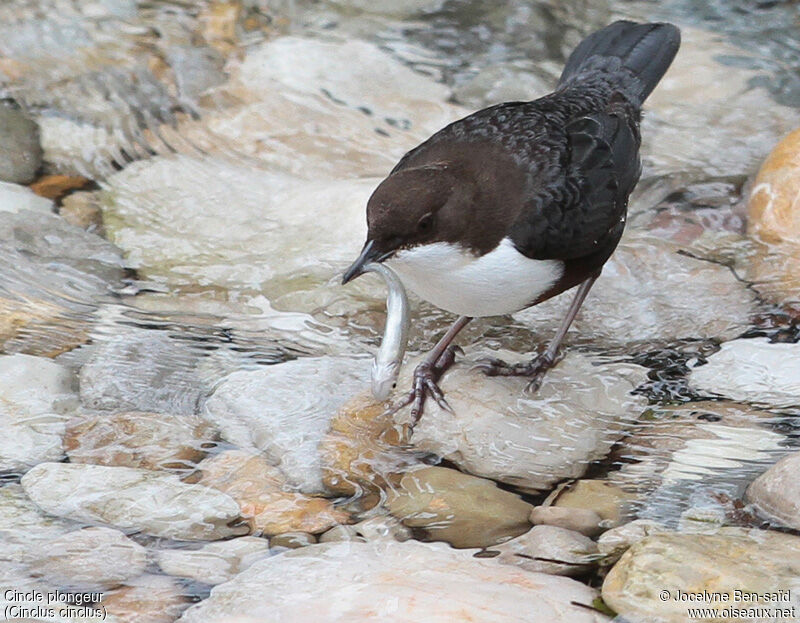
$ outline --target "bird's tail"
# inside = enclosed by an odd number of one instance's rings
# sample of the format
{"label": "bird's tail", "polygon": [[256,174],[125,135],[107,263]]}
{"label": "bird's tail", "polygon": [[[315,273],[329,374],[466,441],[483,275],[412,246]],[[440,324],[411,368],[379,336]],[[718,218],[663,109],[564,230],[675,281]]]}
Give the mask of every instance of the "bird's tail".
{"label": "bird's tail", "polygon": [[560,78],[559,86],[565,86],[591,78],[595,79],[600,74],[612,74],[625,95],[640,105],[652,91],[669,67],[680,46],[680,31],[676,26],[666,23],[646,23],[640,24],[628,21],[617,21],[589,36],[580,43],[570,56]]}

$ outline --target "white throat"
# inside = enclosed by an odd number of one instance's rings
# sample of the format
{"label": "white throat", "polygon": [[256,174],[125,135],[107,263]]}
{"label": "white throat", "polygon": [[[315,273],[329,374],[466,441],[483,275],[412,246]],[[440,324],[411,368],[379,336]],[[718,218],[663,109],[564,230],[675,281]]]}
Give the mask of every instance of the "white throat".
{"label": "white throat", "polygon": [[554,285],[563,274],[565,264],[559,260],[536,260],[528,258],[516,250],[510,239],[504,238],[494,250],[482,256],[476,256],[451,243],[439,242],[400,251],[386,262],[400,277],[406,287],[422,298],[441,308],[456,314],[474,317],[509,314],[523,309]]}

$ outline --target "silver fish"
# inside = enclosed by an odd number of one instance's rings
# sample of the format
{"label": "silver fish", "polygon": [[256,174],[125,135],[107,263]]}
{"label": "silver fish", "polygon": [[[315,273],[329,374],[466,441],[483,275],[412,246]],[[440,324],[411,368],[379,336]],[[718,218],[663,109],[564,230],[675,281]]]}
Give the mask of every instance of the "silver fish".
{"label": "silver fish", "polygon": [[380,401],[386,400],[396,384],[408,341],[408,331],[410,322],[409,305],[405,289],[397,275],[390,269],[382,264],[376,263],[369,263],[363,267],[363,272],[374,272],[380,274],[386,282],[388,292],[386,305],[387,315],[384,333],[379,350],[372,365],[371,382],[373,396]]}

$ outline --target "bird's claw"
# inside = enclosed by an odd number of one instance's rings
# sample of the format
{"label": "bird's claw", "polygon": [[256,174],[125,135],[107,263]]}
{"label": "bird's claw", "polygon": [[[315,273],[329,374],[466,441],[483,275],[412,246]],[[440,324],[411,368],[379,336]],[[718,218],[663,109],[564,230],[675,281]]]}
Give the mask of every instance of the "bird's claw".
{"label": "bird's claw", "polygon": [[493,357],[486,357],[479,359],[474,367],[488,376],[522,376],[531,378],[525,389],[526,393],[535,393],[540,388],[543,378],[546,373],[555,363],[555,358],[551,357],[545,353],[538,356],[532,361],[524,363],[510,364]]}

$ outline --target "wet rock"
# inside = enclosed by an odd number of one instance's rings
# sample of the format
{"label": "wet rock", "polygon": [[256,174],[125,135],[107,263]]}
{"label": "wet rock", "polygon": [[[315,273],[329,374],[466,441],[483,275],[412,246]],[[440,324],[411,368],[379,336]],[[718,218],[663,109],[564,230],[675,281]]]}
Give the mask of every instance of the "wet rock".
{"label": "wet rock", "polygon": [[752,241],[752,248],[749,253],[741,253],[735,256],[736,262],[735,267],[760,295],[767,301],[781,305],[785,303],[796,304],[800,301],[800,245],[793,243],[764,244],[757,241]]}
{"label": "wet rock", "polygon": [[473,78],[455,89],[454,96],[461,103],[477,110],[502,102],[517,101],[529,101],[548,94],[553,91],[558,79],[560,68],[555,73],[547,72],[538,64],[517,61],[513,63],[500,63],[484,68]]}
{"label": "wet rock", "polygon": [[180,97],[189,102],[194,102],[207,90],[223,83],[226,78],[223,68],[225,59],[215,49],[208,47],[201,47],[196,46],[176,46],[169,49],[167,57],[167,61],[173,70]]}
{"label": "wet rock", "polygon": [[269,554],[269,540],[255,537],[242,537],[234,539],[212,543],[195,550],[178,549],[160,550],[156,556],[159,567],[166,574],[194,580],[202,583],[216,585],[232,579],[235,575],[249,567],[256,560]]}
{"label": "wet rock", "polygon": [[[472,357],[495,355],[508,362],[524,361],[526,356],[518,353],[486,351],[482,349],[459,362],[445,374],[440,384],[454,412],[445,411],[430,401],[410,441],[416,449],[435,453],[454,463],[467,472],[500,481],[528,491],[546,490],[562,479],[581,477],[589,463],[604,457],[623,433],[627,420],[638,415],[646,403],[644,398],[630,393],[645,380],[644,369],[635,365],[599,362],[575,351],[568,351],[564,359],[550,371],[538,392],[531,396],[525,393],[526,378],[488,377],[473,368]],[[397,386],[402,390],[409,385],[414,363],[408,362]],[[405,421],[409,414],[407,408],[396,416],[398,421]]]}
{"label": "wet rock", "polygon": [[90,192],[77,192],[71,194],[64,198],[59,209],[59,215],[71,224],[86,230],[102,233],[103,227],[102,212],[96,200],[96,193]]}
{"label": "wet rock", "polygon": [[[251,452],[263,452],[269,461],[280,468],[289,483],[305,493],[324,492],[318,446],[334,413],[348,398],[367,384],[369,371],[365,360],[323,357],[319,358],[303,358],[260,369],[234,372],[222,380],[214,393],[205,404],[204,417],[219,428],[223,439]],[[271,400],[264,402],[264,396],[269,396]]]}
{"label": "wet rock", "polygon": [[[485,559],[474,559],[471,552],[459,552],[441,544],[426,544],[410,541],[405,543],[329,543],[301,549],[258,562],[230,582],[214,587],[210,597],[184,613],[181,623],[202,623],[240,616],[260,621],[346,620],[357,623],[385,620],[388,611],[393,621],[427,621],[439,623],[462,620],[467,612],[475,620],[484,623],[539,622],[563,620],[579,623],[607,621],[607,617],[589,608],[595,595],[593,590],[571,579],[528,572]],[[330,595],[347,591],[347,600],[331,600]],[[413,600],[402,597],[414,594]]]}
{"label": "wet rock", "polygon": [[62,439],[69,413],[76,405],[76,396],[73,390],[73,376],[70,370],[47,359],[19,354],[8,356],[0,356],[0,437],[0,471],[23,471],[32,466],[45,461],[60,460],[63,455]]}
{"label": "wet rock", "polygon": [[12,483],[0,487],[0,554],[1,568],[12,563],[26,564],[35,558],[38,552],[46,550],[48,543],[77,528],[77,524],[43,514],[39,508],[27,497],[20,485]]}
{"label": "wet rock", "polygon": [[124,531],[139,531],[156,536],[185,540],[213,540],[246,533],[247,529],[235,524],[240,512],[238,504],[228,496],[207,486],[183,484],[175,475],[125,467],[113,467],[83,464],[41,463],[27,473],[21,481],[27,495],[43,510],[56,516],[92,523],[105,523]]}
{"label": "wet rock", "polygon": [[412,531],[399,520],[391,515],[384,515],[367,518],[357,523],[352,526],[356,533],[367,541],[390,540],[402,542],[406,541],[412,538]]}
{"label": "wet rock", "polygon": [[146,550],[120,532],[106,527],[91,527],[69,532],[47,543],[47,547],[40,550],[29,566],[29,572],[56,586],[86,591],[101,590],[114,587],[143,573],[147,563]]}
{"label": "wet rock", "polygon": [[524,534],[490,549],[490,553],[499,552],[498,562],[521,567],[529,571],[568,576],[579,575],[587,571],[598,558],[597,544],[589,538],[576,532],[554,526],[538,525]]}
{"label": "wet rock", "polygon": [[531,510],[530,521],[535,525],[547,525],[554,526],[577,532],[587,536],[595,536],[604,531],[601,523],[603,519],[598,513],[591,509],[581,508],[570,508],[554,506],[536,506]]}
{"label": "wet rock", "polygon": [[240,505],[242,517],[248,522],[252,531],[271,536],[292,531],[315,533],[323,532],[336,524],[349,522],[349,513],[336,508],[325,498],[312,497],[291,491],[279,469],[269,464],[262,455],[255,455],[243,451],[231,450],[209,458],[200,463],[198,467],[202,474],[200,484],[220,490],[231,496]]}
{"label": "wet rock", "polygon": [[[722,612],[725,608],[782,607],[800,607],[800,599],[797,594],[800,571],[800,537],[775,532],[737,528],[724,528],[718,535],[680,534],[674,533],[651,535],[632,545],[607,575],[602,588],[602,597],[606,604],[625,618],[635,620],[642,618],[676,623],[687,620],[687,608],[700,607],[719,611],[720,618],[728,620]],[[691,601],[677,599],[678,591],[697,595],[706,591],[711,595],[727,595],[727,599]],[[773,595],[779,590],[792,592],[788,601],[764,601],[764,595]],[[749,602],[736,598],[736,590],[754,594]]]}
{"label": "wet rock", "polygon": [[425,13],[435,12],[441,8],[445,0],[406,0],[399,2],[392,0],[379,0],[371,2],[368,0],[332,0],[332,4],[347,9],[354,10],[360,10],[375,13],[387,14],[402,17],[407,17]]}
{"label": "wet rock", "polygon": [[[628,232],[610,260],[604,267],[602,275],[590,292],[568,335],[575,339],[591,339],[592,344],[631,345],[638,343],[651,348],[653,342],[666,342],[686,338],[715,338],[730,339],[743,333],[755,308],[755,296],[727,267],[684,255],[682,246],[642,233]],[[573,293],[569,292],[514,315],[515,319],[529,326],[534,326],[549,338],[556,330],[572,299]]]}
{"label": "wet rock", "polygon": [[34,178],[42,162],[42,151],[39,141],[39,132],[37,124],[21,109],[7,102],[0,102],[0,160],[0,180],[13,183],[24,184],[31,182]]}
{"label": "wet rock", "polygon": [[493,482],[443,467],[428,467],[404,474],[398,489],[388,494],[388,509],[407,526],[414,528],[422,528],[431,540],[443,540],[458,548],[480,547],[492,545],[525,532],[530,526],[528,519],[532,507],[514,494],[501,490]]}
{"label": "wet rock", "polygon": [[413,454],[399,449],[402,444],[402,434],[391,415],[386,413],[386,405],[375,401],[369,391],[356,396],[341,407],[332,418],[329,431],[320,443],[319,450],[322,460],[323,482],[329,490],[340,495],[352,496],[365,491],[371,492],[399,482],[399,474],[416,461]]}
{"label": "wet rock", "polygon": [[708,363],[692,370],[689,379],[691,384],[700,391],[723,396],[739,401],[778,407],[784,407],[800,404],[800,344],[782,343],[770,344],[766,338],[736,340],[722,344],[719,352],[708,357]]}
{"label": "wet rock", "polygon": [[632,503],[636,497],[605,480],[579,480],[559,490],[557,494],[549,500],[556,508],[573,509],[579,512],[589,510],[596,512],[600,516],[604,527],[613,527],[619,525],[633,512]]}
{"label": "wet rock", "polygon": [[53,206],[52,202],[36,194],[26,187],[4,182],[0,182],[0,212],[8,212],[16,214],[21,211],[25,213],[30,210],[46,213],[52,212]]}
{"label": "wet rock", "polygon": [[79,176],[55,175],[45,175],[29,186],[38,195],[53,200],[61,199],[68,192],[85,187],[90,183],[89,179]]}
{"label": "wet rock", "polygon": [[80,394],[82,404],[89,409],[145,411],[191,415],[197,412],[200,402],[210,391],[196,370],[200,355],[184,343],[174,339],[166,332],[142,330],[124,332],[111,338],[94,348],[91,356],[80,372]]}
{"label": "wet rock", "polygon": [[169,577],[161,575],[145,574],[133,580],[128,581],[126,585],[104,593],[102,604],[109,615],[114,617],[113,621],[120,623],[172,623],[192,602],[179,582]]}
{"label": "wet rock", "polygon": [[215,432],[208,423],[195,416],[135,411],[96,415],[85,415],[68,422],[64,444],[71,463],[88,463],[104,465],[134,467],[154,470],[163,469],[189,469],[205,456],[205,449],[214,445]]}
{"label": "wet rock", "polygon": [[717,534],[726,522],[726,514],[720,504],[716,506],[692,506],[683,511],[680,515],[677,526],[678,531],[682,533],[711,534]]}
{"label": "wet rock", "polygon": [[603,564],[614,564],[630,546],[640,541],[651,534],[657,534],[669,531],[666,527],[655,521],[643,519],[637,519],[604,532],[597,540],[597,545],[599,552],[603,557]]}
{"label": "wet rock", "polygon": [[748,205],[748,234],[769,243],[782,242],[790,242],[800,244],[800,204],[798,198],[800,191],[800,130],[795,130],[778,143],[763,163],[753,184]]}
{"label": "wet rock", "polygon": [[321,543],[349,541],[366,541],[366,539],[357,534],[356,530],[353,525],[338,525],[325,532],[318,536],[318,542]]}
{"label": "wet rock", "polygon": [[270,541],[271,546],[276,548],[299,549],[316,543],[317,541],[315,536],[308,533],[295,531],[296,532],[287,532],[273,537]]}
{"label": "wet rock", "polygon": [[747,499],[761,514],[785,526],[796,529],[800,529],[800,480],[797,475],[800,471],[800,452],[795,452],[780,460],[757,478],[747,489]]}

